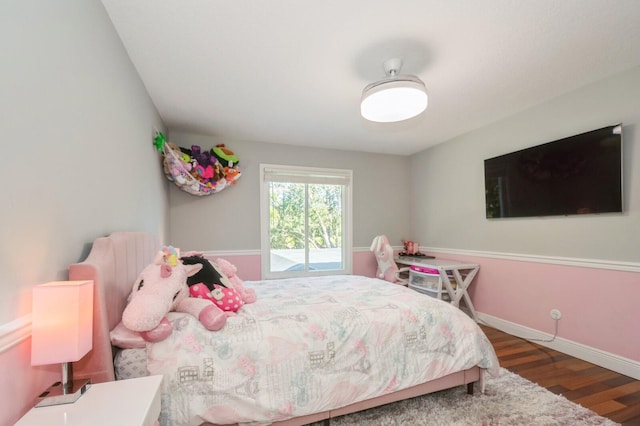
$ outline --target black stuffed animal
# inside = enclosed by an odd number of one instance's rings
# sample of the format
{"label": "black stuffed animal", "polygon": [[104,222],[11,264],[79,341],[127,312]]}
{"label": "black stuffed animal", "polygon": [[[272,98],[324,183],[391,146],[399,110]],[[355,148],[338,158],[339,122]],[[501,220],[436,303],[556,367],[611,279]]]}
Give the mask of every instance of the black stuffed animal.
{"label": "black stuffed animal", "polygon": [[201,256],[185,256],[180,259],[184,265],[202,264],[202,269],[194,275],[187,278],[187,283],[189,287],[196,284],[205,284],[209,291],[214,291],[214,285],[219,285],[226,288],[233,288],[233,286],[226,275],[220,271],[208,260]]}

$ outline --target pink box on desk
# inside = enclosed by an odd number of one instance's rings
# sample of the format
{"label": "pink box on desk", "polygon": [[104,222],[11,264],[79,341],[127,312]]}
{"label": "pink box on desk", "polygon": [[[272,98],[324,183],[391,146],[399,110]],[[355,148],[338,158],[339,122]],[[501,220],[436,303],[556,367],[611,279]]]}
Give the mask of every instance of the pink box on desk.
{"label": "pink box on desk", "polygon": [[436,269],[420,266],[419,266],[414,265],[410,266],[411,270],[418,272],[429,274],[433,274],[438,275],[439,271]]}

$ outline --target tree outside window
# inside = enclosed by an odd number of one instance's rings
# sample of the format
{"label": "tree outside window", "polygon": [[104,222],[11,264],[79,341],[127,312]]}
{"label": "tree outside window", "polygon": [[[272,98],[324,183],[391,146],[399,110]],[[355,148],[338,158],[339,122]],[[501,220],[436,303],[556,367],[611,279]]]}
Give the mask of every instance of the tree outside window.
{"label": "tree outside window", "polygon": [[263,277],[270,278],[292,276],[350,273],[350,203],[351,171],[283,166],[261,165],[262,186],[261,193],[262,229]]}

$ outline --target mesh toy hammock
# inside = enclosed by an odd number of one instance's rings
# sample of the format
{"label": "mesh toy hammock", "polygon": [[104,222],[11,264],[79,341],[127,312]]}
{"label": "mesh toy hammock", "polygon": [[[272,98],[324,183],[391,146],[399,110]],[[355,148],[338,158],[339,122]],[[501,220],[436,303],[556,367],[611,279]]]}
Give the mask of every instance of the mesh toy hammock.
{"label": "mesh toy hammock", "polygon": [[178,147],[166,141],[166,137],[161,132],[157,132],[154,141],[155,148],[163,154],[163,163],[164,173],[168,180],[172,181],[178,188],[192,195],[203,196],[219,192],[236,183],[241,174],[238,165],[239,160],[234,153],[223,145],[218,145],[209,151],[202,152],[199,146],[195,145],[188,149]]}

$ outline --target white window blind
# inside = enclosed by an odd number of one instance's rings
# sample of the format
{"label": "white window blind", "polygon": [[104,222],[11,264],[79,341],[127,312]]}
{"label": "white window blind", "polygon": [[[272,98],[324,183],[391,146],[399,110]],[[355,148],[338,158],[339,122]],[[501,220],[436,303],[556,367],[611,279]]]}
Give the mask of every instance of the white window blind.
{"label": "white window blind", "polygon": [[318,184],[347,185],[350,183],[351,175],[351,170],[329,169],[319,169],[305,168],[304,170],[299,168],[282,166],[265,166],[264,171],[264,178],[265,182],[278,182],[299,183]]}

